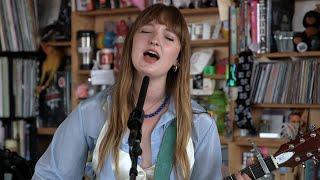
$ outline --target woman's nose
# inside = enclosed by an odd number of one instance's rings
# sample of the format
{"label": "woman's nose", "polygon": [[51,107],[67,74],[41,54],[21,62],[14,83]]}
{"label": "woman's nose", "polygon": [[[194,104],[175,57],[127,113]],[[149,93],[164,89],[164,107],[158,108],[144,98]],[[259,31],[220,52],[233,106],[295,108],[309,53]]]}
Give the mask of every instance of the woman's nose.
{"label": "woman's nose", "polygon": [[153,39],[152,41],[151,39],[151,45],[159,46],[159,42],[158,41]]}
{"label": "woman's nose", "polygon": [[155,32],[151,38],[150,40],[150,44],[155,46],[159,46],[160,44],[159,35],[160,37],[159,33]]}

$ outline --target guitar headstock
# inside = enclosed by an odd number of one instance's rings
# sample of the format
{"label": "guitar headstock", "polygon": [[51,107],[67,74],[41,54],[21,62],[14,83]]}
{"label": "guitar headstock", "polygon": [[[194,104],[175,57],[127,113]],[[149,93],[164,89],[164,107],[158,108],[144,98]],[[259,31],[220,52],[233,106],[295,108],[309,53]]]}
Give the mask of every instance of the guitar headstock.
{"label": "guitar headstock", "polygon": [[281,145],[279,149],[273,156],[274,156],[279,167],[290,167],[292,168],[304,162],[309,159],[313,159],[317,162],[320,157],[320,128],[317,129],[302,135],[297,135],[297,137],[293,140],[292,140],[285,144]]}

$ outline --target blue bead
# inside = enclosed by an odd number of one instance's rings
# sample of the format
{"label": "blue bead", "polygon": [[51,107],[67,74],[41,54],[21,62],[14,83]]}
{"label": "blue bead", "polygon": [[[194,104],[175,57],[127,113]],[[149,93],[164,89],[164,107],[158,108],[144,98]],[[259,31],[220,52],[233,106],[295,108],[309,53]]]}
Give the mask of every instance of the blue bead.
{"label": "blue bead", "polygon": [[169,99],[169,96],[166,96],[164,101],[159,107],[156,111],[150,114],[146,114],[145,113],[144,118],[150,118],[155,116],[160,113],[167,103]]}

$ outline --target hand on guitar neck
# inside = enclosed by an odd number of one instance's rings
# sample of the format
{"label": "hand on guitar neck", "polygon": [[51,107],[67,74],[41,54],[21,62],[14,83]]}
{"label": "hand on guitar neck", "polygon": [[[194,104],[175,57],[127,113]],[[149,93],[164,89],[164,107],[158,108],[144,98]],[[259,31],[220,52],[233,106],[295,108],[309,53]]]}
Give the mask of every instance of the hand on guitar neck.
{"label": "hand on guitar neck", "polygon": [[318,163],[318,159],[320,158],[320,127],[316,130],[313,129],[311,132],[302,135],[298,135],[294,140],[290,140],[289,142],[282,145],[274,155],[267,157],[263,159],[264,163],[257,163],[249,166],[241,170],[239,174],[229,176],[224,178],[224,180],[246,180],[251,179],[255,180],[265,175],[266,167],[268,172],[272,172],[280,167],[289,167],[293,168],[298,165],[303,163],[309,159],[313,159],[315,163]]}
{"label": "hand on guitar neck", "polygon": [[238,173],[235,175],[236,179],[237,180],[251,180],[251,178],[246,174],[245,173],[241,175],[242,174]]}

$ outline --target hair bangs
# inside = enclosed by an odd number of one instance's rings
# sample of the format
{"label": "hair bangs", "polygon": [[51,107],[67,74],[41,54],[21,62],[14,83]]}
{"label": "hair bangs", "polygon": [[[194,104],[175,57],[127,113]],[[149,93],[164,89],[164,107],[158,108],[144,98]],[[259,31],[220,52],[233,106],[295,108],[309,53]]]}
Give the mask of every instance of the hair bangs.
{"label": "hair bangs", "polygon": [[170,31],[174,33],[178,36],[181,41],[182,37],[182,27],[183,27],[182,23],[184,22],[184,18],[176,8],[169,6],[154,6],[152,10],[151,8],[147,13],[142,16],[144,16],[138,24],[138,27],[141,27],[151,22],[151,21],[155,21],[160,24],[166,25]]}

